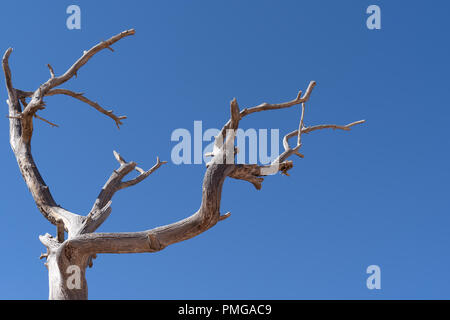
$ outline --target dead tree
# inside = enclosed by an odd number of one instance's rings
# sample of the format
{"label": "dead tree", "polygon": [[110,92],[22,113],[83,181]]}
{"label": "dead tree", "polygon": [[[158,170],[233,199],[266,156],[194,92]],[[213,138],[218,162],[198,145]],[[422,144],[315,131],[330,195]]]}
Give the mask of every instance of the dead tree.
{"label": "dead tree", "polygon": [[[215,140],[214,151],[209,155],[213,158],[207,165],[202,188],[202,199],[200,207],[194,214],[180,221],[148,230],[137,232],[111,233],[97,233],[96,231],[111,213],[111,200],[117,191],[134,185],[142,181],[165,163],[157,158],[156,164],[146,172],[134,162],[128,162],[116,152],[113,153],[119,164],[119,168],[114,170],[101,190],[88,215],[80,215],[69,211],[57,204],[42,177],[32,156],[31,145],[34,119],[40,119],[55,127],[55,124],[39,116],[37,112],[45,109],[44,98],[53,95],[66,95],[86,103],[115,121],[116,126],[120,126],[125,116],[118,116],[111,110],[106,110],[82,94],[58,87],[72,78],[95,54],[104,49],[114,50],[110,47],[121,39],[135,34],[135,30],[131,29],[116,35],[106,41],[102,41],[83,54],[64,74],[57,76],[49,64],[50,78],[34,91],[22,91],[13,86],[8,60],[13,49],[9,48],[4,55],[2,61],[8,95],[10,134],[10,144],[15,155],[20,171],[39,210],[46,219],[56,227],[56,238],[48,233],[39,237],[48,252],[40,256],[46,260],[49,276],[49,299],[87,299],[88,293],[85,275],[86,268],[92,266],[92,259],[102,253],[130,253],[157,252],[172,244],[192,238],[214,226],[218,222],[229,217],[230,213],[220,214],[221,190],[226,177],[248,181],[260,190],[264,175],[272,174],[274,170],[286,174],[294,165],[288,158],[293,155],[303,157],[299,150],[302,145],[302,136],[313,131],[328,128],[348,130],[353,126],[364,122],[364,119],[344,126],[330,125],[304,126],[305,104],[309,99],[316,82],[311,81],[304,94],[300,91],[294,100],[278,104],[265,103],[251,108],[239,109],[236,99],[232,100],[230,106],[231,116]],[[257,112],[288,108],[297,105],[301,106],[300,119],[298,129],[287,134],[283,140],[284,151],[270,166],[261,166],[254,164],[235,164],[235,132],[243,118]],[[138,177],[126,180],[126,176],[135,170],[139,173]],[[287,141],[296,136],[296,147],[291,147]]]}

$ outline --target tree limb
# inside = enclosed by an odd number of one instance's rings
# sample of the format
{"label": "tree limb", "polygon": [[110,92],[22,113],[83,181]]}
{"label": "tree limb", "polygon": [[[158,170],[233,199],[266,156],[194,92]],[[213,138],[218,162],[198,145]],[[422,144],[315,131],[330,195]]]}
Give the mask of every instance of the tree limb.
{"label": "tree limb", "polygon": [[[81,234],[93,232],[107,219],[111,212],[111,201],[115,193],[120,190],[134,185],[142,181],[164,164],[168,162],[160,160],[157,156],[157,163],[152,168],[146,171],[136,166],[138,165],[134,162],[126,162],[124,158],[118,153],[115,150],[113,153],[120,166],[117,170],[114,170],[110,177],[104,185],[86,219],[81,227],[77,232],[77,234]],[[128,181],[122,181],[126,176],[134,170],[140,173],[137,177]]]}
{"label": "tree limb", "polygon": [[[82,57],[74,64],[61,76],[55,76],[53,69],[49,64],[51,78],[32,93],[13,88],[11,72],[9,65],[9,59],[12,49],[6,50],[2,60],[2,65],[4,73],[6,86],[8,93],[8,100],[10,124],[10,143],[16,157],[20,171],[35,201],[38,208],[41,212],[51,223],[56,225],[58,221],[62,221],[66,231],[69,233],[69,239],[73,232],[79,229],[80,226],[86,218],[63,209],[56,203],[36,166],[32,156],[30,143],[33,130],[33,118],[36,117],[47,122],[48,121],[36,115],[36,111],[44,109],[45,104],[43,101],[44,96],[61,93],[60,88],[49,94],[50,90],[70,79],[94,55],[103,49],[111,46],[111,45],[124,37],[134,34],[134,30],[128,30],[100,43],[84,53]],[[96,109],[106,114],[115,120],[118,126],[123,117],[116,117],[110,112],[106,111],[99,106]],[[29,103],[24,102],[24,107],[23,112],[18,98],[23,99],[26,97],[32,97]],[[84,102],[91,103],[87,98]]]}
{"label": "tree limb", "polygon": [[[107,110],[101,107],[98,103],[91,100],[85,97],[84,93],[80,93],[74,92],[70,90],[59,88],[53,89],[46,93],[45,96],[66,95],[72,97],[81,101],[91,106],[103,114],[109,117],[115,121],[117,127],[120,129],[120,125],[123,125],[122,121],[128,117],[124,116],[116,116],[113,112],[113,110]],[[27,97],[31,97],[33,94],[33,92],[27,91],[19,91],[19,99],[23,99]],[[23,104],[26,106],[26,103]]]}
{"label": "tree limb", "polygon": [[[12,84],[12,78],[10,69],[9,64],[9,57],[13,50],[12,48],[8,48],[5,53],[2,59],[2,66],[4,71],[5,81],[10,100],[16,96],[16,94]],[[12,98],[11,94],[12,95],[14,96]]]}
{"label": "tree limb", "polygon": [[160,161],[159,157],[157,157],[157,161],[155,165],[147,171],[145,171],[138,167],[135,167],[136,171],[137,171],[141,174],[137,176],[137,177],[128,181],[125,181],[120,184],[119,189],[123,189],[137,184],[145,179],[162,165],[167,163],[167,161]]}
{"label": "tree limb", "polygon": [[[263,103],[257,106],[243,109],[239,114],[239,120],[250,114],[257,112],[282,109],[291,107],[308,101],[313,90],[316,85],[316,81],[311,81],[308,86],[306,92],[302,97],[302,90],[299,91],[297,97],[293,100],[287,102],[276,104]],[[224,140],[225,142],[227,130],[231,129],[231,123],[232,119],[230,119],[223,127],[221,131],[215,140],[214,145],[214,150],[221,149]],[[214,155],[214,151],[211,155],[212,156]]]}
{"label": "tree limb", "polygon": [[209,229],[219,221],[220,217],[220,202],[222,186],[225,179],[233,169],[234,165],[214,164],[207,168],[203,182],[202,195],[202,203],[198,211],[189,217],[171,224],[140,232],[106,233],[90,233],[82,234],[73,238],[68,241],[72,247],[76,248],[85,254],[106,253],[125,253],[154,252],[162,250],[169,245],[189,239]]}
{"label": "tree limb", "polygon": [[97,110],[98,111],[114,120],[118,129],[120,129],[120,125],[124,124],[120,121],[123,120],[127,118],[126,116],[116,116],[113,112],[113,110],[106,110],[100,106],[97,102],[92,101],[84,96],[83,93],[78,93],[65,89],[53,89],[46,94],[46,96],[51,96],[60,94],[70,96],[83,102],[91,106]]}
{"label": "tree limb", "polygon": [[10,143],[17,160],[19,168],[26,183],[35,201],[38,208],[46,219],[56,225],[58,220],[62,220],[68,232],[84,218],[64,209],[57,204],[53,198],[47,185],[46,185],[39,172],[32,156],[30,143],[23,140],[23,128],[21,124],[23,120],[20,103],[18,99],[17,91],[13,88],[8,59],[13,49],[8,49],[3,57],[2,62],[9,98],[7,102],[8,103],[10,119]]}
{"label": "tree limb", "polygon": [[81,57],[62,75],[60,77],[56,77],[54,83],[51,88],[58,86],[62,84],[67,81],[74,76],[76,76],[79,69],[83,66],[97,53],[104,49],[111,49],[111,45],[117,42],[123,38],[135,34],[135,29],[129,29],[118,34],[105,41],[99,43],[87,51],[85,51]]}
{"label": "tree limb", "polygon": [[286,161],[281,163],[275,168],[272,169],[276,172],[272,172],[271,165],[263,166],[258,165],[254,164],[242,164],[236,165],[233,171],[228,176],[235,179],[243,180],[247,181],[253,184],[258,191],[262,188],[262,183],[264,179],[262,176],[266,176],[275,173],[279,171],[285,173],[293,167],[292,161]]}
{"label": "tree limb", "polygon": [[[360,124],[365,123],[365,120],[359,120],[346,125],[325,124],[321,125],[317,125],[309,127],[303,127],[301,131],[301,134],[305,134],[309,133],[313,131],[325,129],[335,129],[347,131],[350,131],[353,126]],[[285,149],[289,149],[288,139],[289,139],[295,136],[298,136],[298,130],[296,130],[291,132],[284,136],[283,143]]]}
{"label": "tree limb", "polygon": [[34,117],[49,124],[50,126],[55,127],[60,127],[57,124],[53,123],[46,119],[39,116],[40,115],[35,114]]}
{"label": "tree limb", "polygon": [[[54,88],[64,83],[77,74],[78,70],[90,60],[95,54],[104,49],[109,47],[116,42],[125,37],[136,34],[134,30],[130,29],[112,37],[109,40],[101,42],[87,51],[61,76],[55,76],[53,69],[50,65],[48,65],[51,74],[51,78],[40,86],[31,96],[31,100],[23,111],[22,126],[22,137],[26,143],[31,140],[33,128],[32,122],[33,116],[38,110],[44,109],[44,105],[43,98]],[[121,120],[125,117],[117,117],[113,115],[112,111],[106,111],[97,104],[81,96],[72,96],[78,99],[89,104],[101,112],[115,120],[117,126],[121,125]],[[57,93],[71,95],[69,90],[58,89],[65,92],[57,91]],[[27,92],[21,91],[22,94]]]}
{"label": "tree limb", "polygon": [[[121,253],[154,252],[161,250],[172,244],[189,239],[209,229],[218,222],[229,217],[229,213],[220,216],[220,205],[222,185],[226,177],[248,181],[254,185],[256,189],[260,189],[263,181],[263,176],[271,175],[280,172],[288,175],[287,171],[293,167],[293,162],[285,160],[292,155],[304,156],[298,152],[301,145],[301,134],[324,128],[335,128],[348,130],[351,126],[365,122],[363,120],[352,123],[346,126],[328,125],[323,125],[305,128],[303,124],[305,109],[304,103],[308,100],[315,82],[311,82],[306,92],[305,96],[301,97],[301,91],[296,99],[288,103],[272,105],[263,104],[254,108],[240,111],[236,99],[232,100],[230,104],[230,119],[224,127],[216,140],[225,137],[225,143],[219,142],[213,154],[213,158],[207,166],[202,189],[202,202],[198,211],[189,217],[177,222],[164,226],[139,232],[109,233],[88,233],[82,234],[70,240],[71,245],[88,254],[105,253]],[[234,136],[240,120],[243,116],[255,112],[285,108],[302,102],[302,111],[298,130],[292,132],[285,136],[283,143],[285,150],[277,159],[267,166],[253,165],[237,165],[232,162],[222,163],[232,146],[234,156]],[[298,136],[297,144],[293,149],[289,146],[288,139],[296,135]],[[120,155],[116,154],[116,158],[123,167],[128,163]]]}

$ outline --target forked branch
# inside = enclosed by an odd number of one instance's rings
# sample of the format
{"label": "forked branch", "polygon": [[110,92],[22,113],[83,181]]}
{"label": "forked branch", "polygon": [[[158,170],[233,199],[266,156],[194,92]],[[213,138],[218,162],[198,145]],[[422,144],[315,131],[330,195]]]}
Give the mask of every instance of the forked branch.
{"label": "forked branch", "polygon": [[[39,86],[40,87],[31,94],[31,100],[23,111],[22,114],[22,133],[24,141],[27,142],[31,140],[32,132],[33,131],[32,120],[35,113],[39,110],[45,109],[43,100],[45,96],[52,95],[51,90],[66,82],[74,76],[76,76],[80,68],[84,65],[97,53],[104,49],[109,48],[113,44],[123,38],[135,34],[134,30],[130,29],[112,37],[109,40],[101,42],[87,51],[61,76],[56,76],[52,67],[48,65],[51,75],[50,79],[46,82]],[[110,117],[115,121],[117,126],[121,125],[121,121],[124,117],[118,117],[113,114],[112,111],[107,111],[102,108],[96,103],[86,98],[81,95],[75,94],[68,90],[62,89],[58,90],[52,94],[66,94],[87,103],[106,115]]]}
{"label": "forked branch", "polygon": [[[103,187],[96,200],[85,221],[77,232],[77,234],[81,234],[94,232],[107,218],[111,212],[111,207],[112,199],[115,193],[120,190],[134,185],[142,181],[164,164],[168,162],[160,160],[157,156],[157,162],[152,168],[146,171],[136,166],[138,165],[134,162],[127,162],[118,152],[113,151],[114,156],[119,163],[120,167],[113,172]],[[124,178],[134,170],[135,170],[140,174],[136,177],[127,181],[123,181]]]}
{"label": "forked branch", "polygon": [[[10,142],[23,177],[41,213],[53,224],[58,225],[58,234],[61,235],[62,226],[69,234],[69,239],[77,231],[84,222],[86,218],[64,209],[55,202],[36,165],[32,156],[30,143],[33,131],[33,119],[37,118],[53,126],[57,125],[36,114],[37,111],[45,109],[44,97],[59,94],[65,94],[87,103],[114,120],[118,127],[125,116],[117,117],[112,111],[108,111],[81,95],[65,89],[54,89],[76,75],[80,68],[84,65],[98,52],[110,46],[121,39],[135,33],[133,28],[112,37],[108,41],[103,41],[87,51],[61,76],[56,76],[54,69],[49,64],[50,78],[33,92],[24,91],[14,88],[9,63],[9,59],[12,52],[12,48],[7,49],[2,60],[2,64],[8,96],[8,100],[10,128]],[[25,98],[31,98],[29,102],[25,102]]]}
{"label": "forked branch", "polygon": [[[287,102],[276,104],[263,103],[257,106],[249,108],[246,108],[239,112],[239,120],[243,119],[246,116],[256,112],[289,108],[300,103],[304,103],[308,101],[313,90],[316,85],[316,81],[311,81],[308,86],[306,92],[302,97],[302,91],[300,90],[297,95],[295,99]],[[221,131],[215,140],[213,153],[210,154],[210,156],[214,156],[218,149],[219,149],[223,146],[223,142],[226,138],[227,130],[237,128],[232,128],[231,123],[232,119],[230,119],[223,127]]]}

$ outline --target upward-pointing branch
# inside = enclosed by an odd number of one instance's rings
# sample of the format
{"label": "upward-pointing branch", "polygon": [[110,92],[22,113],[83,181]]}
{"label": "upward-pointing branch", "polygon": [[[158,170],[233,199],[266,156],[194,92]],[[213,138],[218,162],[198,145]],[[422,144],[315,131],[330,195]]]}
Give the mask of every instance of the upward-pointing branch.
{"label": "upward-pointing branch", "polygon": [[[142,181],[164,164],[168,162],[160,160],[157,156],[157,162],[152,168],[146,171],[136,166],[138,165],[134,162],[128,162],[118,153],[114,151],[114,156],[119,163],[120,167],[116,170],[114,170],[110,177],[104,185],[88,215],[86,220],[76,234],[81,234],[94,232],[107,218],[111,212],[111,205],[112,199],[115,193],[120,190],[134,185]],[[139,174],[138,176],[128,181],[123,181],[124,178],[134,170],[136,170]]]}
{"label": "upward-pointing branch", "polygon": [[5,81],[8,93],[8,94],[12,94],[16,95],[15,91],[12,84],[12,80],[11,71],[9,67],[9,57],[13,50],[12,48],[8,48],[5,53],[2,59],[2,66],[4,71]]}
{"label": "upward-pointing branch", "polygon": [[[316,81],[311,81],[308,86],[306,92],[302,97],[302,90],[299,91],[297,97],[293,100],[287,102],[276,104],[263,103],[257,106],[241,110],[239,114],[239,120],[250,114],[257,112],[282,109],[291,107],[308,101],[313,90],[316,85]],[[230,119],[223,127],[221,131],[215,140],[214,149],[217,150],[222,147],[224,140],[225,142],[227,130],[231,129],[231,123],[232,119]]]}
{"label": "upward-pointing branch", "polygon": [[[44,109],[44,104],[43,100],[45,96],[49,95],[50,90],[61,85],[77,74],[80,68],[86,64],[94,55],[104,49],[110,48],[110,46],[125,37],[136,34],[133,28],[112,37],[108,41],[103,41],[83,53],[83,54],[62,76],[56,76],[53,68],[49,65],[51,76],[48,81],[39,86],[39,88],[32,93],[31,100],[23,111],[22,114],[22,122],[23,138],[26,143],[31,140],[33,128],[32,122],[34,114],[39,110]],[[83,97],[66,90],[60,89],[60,91],[56,91],[52,94],[67,94],[89,104],[101,112],[114,119],[118,127],[121,123],[121,120],[125,117],[117,117],[113,115],[112,111],[105,111],[97,104]]]}
{"label": "upward-pointing branch", "polygon": [[23,136],[23,117],[21,112],[21,108],[18,91],[13,86],[11,72],[9,66],[9,58],[12,50],[10,47],[6,52],[2,60],[2,66],[4,71],[8,96],[9,97],[7,101],[9,110],[10,132],[10,143],[18,164],[19,168],[26,183],[34,199],[39,210],[48,221],[55,225],[59,222],[63,225],[66,231],[70,233],[77,224],[84,219],[83,217],[75,214],[64,209],[56,203],[48,187],[45,183],[35,163],[31,153],[31,147],[29,142],[24,141]]}

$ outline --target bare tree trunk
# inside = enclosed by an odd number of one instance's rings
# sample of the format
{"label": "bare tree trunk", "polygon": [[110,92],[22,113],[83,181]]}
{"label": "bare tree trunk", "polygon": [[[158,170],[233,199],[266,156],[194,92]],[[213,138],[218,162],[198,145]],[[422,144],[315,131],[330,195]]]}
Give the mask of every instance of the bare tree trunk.
{"label": "bare tree trunk", "polygon": [[88,300],[88,289],[85,275],[88,257],[81,255],[74,254],[73,256],[67,258],[66,249],[65,251],[62,244],[60,247],[50,251],[45,264],[48,269],[49,285],[49,300]]}
{"label": "bare tree trunk", "polygon": [[[50,79],[41,85],[33,92],[19,90],[13,87],[9,59],[12,49],[7,50],[2,60],[8,94],[8,103],[10,123],[10,144],[17,160],[19,169],[39,210],[48,221],[56,226],[56,238],[48,234],[40,236],[40,240],[48,250],[40,257],[46,258],[49,277],[49,299],[66,300],[88,299],[88,290],[85,276],[86,268],[92,266],[92,260],[100,253],[126,253],[157,252],[172,244],[190,239],[209,229],[219,222],[229,217],[230,213],[220,214],[221,191],[224,181],[227,177],[248,181],[258,189],[262,187],[263,177],[280,172],[284,174],[293,167],[293,161],[286,161],[291,155],[304,156],[298,151],[302,145],[302,135],[313,131],[327,128],[349,130],[353,126],[364,122],[364,119],[344,126],[330,125],[304,126],[305,104],[309,99],[315,84],[312,80],[303,96],[301,90],[294,100],[278,104],[264,103],[254,107],[240,110],[236,98],[230,102],[230,119],[224,126],[215,140],[213,152],[209,156],[213,158],[207,165],[202,187],[202,201],[199,209],[192,215],[180,221],[153,229],[136,232],[108,233],[95,232],[111,213],[112,198],[117,191],[136,185],[166,163],[158,158],[155,165],[146,171],[138,167],[136,163],[125,161],[121,155],[114,151],[114,155],[119,164],[119,168],[114,170],[100,192],[90,212],[85,216],[73,213],[63,208],[55,202],[49,188],[45,183],[32,157],[31,146],[34,118],[42,120],[53,126],[57,125],[37,115],[38,111],[45,109],[44,97],[62,94],[75,98],[90,105],[98,111],[113,119],[119,128],[126,116],[115,116],[112,110],[106,110],[80,93],[76,93],[66,89],[56,88],[70,79],[98,52],[107,48],[113,51],[110,46],[121,39],[134,34],[134,30],[130,29],[114,36],[108,40],[101,42],[87,51],[61,76],[56,76],[53,68],[49,65]],[[299,127],[285,136],[283,140],[284,152],[268,166],[235,164],[235,157],[238,151],[235,147],[235,134],[241,119],[256,112],[289,108],[301,104],[301,110]],[[125,181],[126,176],[135,170],[140,174],[135,178]],[[289,139],[297,136],[297,145],[292,148],[289,144]]]}

